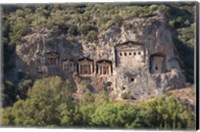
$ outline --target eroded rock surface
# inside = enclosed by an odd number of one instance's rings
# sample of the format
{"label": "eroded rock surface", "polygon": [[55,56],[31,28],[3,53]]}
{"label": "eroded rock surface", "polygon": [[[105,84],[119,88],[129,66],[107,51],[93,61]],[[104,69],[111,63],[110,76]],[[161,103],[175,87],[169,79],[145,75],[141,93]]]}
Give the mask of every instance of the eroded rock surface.
{"label": "eroded rock surface", "polygon": [[134,18],[126,20],[119,26],[118,24],[111,26],[107,31],[100,33],[98,42],[92,43],[81,40],[71,41],[65,38],[57,37],[50,38],[45,31],[38,33],[34,33],[23,38],[24,40],[22,43],[17,45],[16,50],[16,65],[17,71],[23,70],[28,75],[37,78],[52,75],[59,75],[74,82],[78,92],[81,94],[80,80],[88,80],[90,84],[94,89],[97,87],[101,87],[107,90],[110,94],[115,96],[116,98],[120,98],[122,93],[128,92],[134,100],[143,99],[147,96],[162,93],[172,89],[184,87],[185,83],[185,76],[184,76],[177,60],[177,56],[175,53],[175,47],[172,38],[170,28],[166,23],[164,16],[159,15],[143,18]]}

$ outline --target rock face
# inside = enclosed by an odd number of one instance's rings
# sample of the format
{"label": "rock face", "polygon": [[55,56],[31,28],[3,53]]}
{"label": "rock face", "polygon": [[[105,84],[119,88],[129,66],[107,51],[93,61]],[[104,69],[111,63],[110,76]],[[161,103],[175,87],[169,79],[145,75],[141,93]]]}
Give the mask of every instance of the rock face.
{"label": "rock face", "polygon": [[[93,88],[97,87],[101,87],[105,89],[116,98],[120,98],[122,93],[127,93],[131,95],[133,99],[142,99],[149,95],[153,95],[165,92],[171,89],[183,87],[185,84],[185,78],[177,60],[177,56],[174,52],[175,48],[172,40],[170,28],[166,23],[165,18],[161,15],[151,16],[153,17],[141,18],[134,18],[126,20],[119,26],[117,24],[110,27],[107,31],[100,33],[98,42],[92,43],[85,42],[84,40],[70,41],[64,38],[59,37],[49,38],[45,31],[27,36],[22,39],[24,39],[23,43],[17,45],[16,52],[17,53],[16,60],[16,65],[18,70],[20,69],[26,72],[26,74],[35,78],[51,75],[59,75],[65,78],[67,78],[75,82],[78,91],[80,91],[81,85],[79,81],[84,79],[88,80]],[[80,80],[76,81],[78,77]]]}

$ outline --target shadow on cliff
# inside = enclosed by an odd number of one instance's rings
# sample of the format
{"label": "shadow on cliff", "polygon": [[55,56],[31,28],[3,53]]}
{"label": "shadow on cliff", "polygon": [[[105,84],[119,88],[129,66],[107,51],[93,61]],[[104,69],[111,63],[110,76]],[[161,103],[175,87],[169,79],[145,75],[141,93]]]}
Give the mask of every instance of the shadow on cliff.
{"label": "shadow on cliff", "polygon": [[[17,68],[15,63],[17,60],[19,64],[20,63],[24,65],[22,66],[27,66],[21,58],[13,51],[15,53],[11,53],[11,59],[10,57],[9,62],[5,62],[9,60],[4,55],[3,62],[3,66],[4,64],[3,70],[2,83],[2,106],[4,107],[13,105],[17,100],[17,96],[18,97],[22,98],[22,96],[21,96],[23,92],[22,91],[24,90],[20,90],[20,84],[26,79],[28,79],[26,73],[23,68],[24,67],[18,68]],[[9,63],[9,65],[5,65],[5,63]],[[5,50],[4,51],[5,53]]]}
{"label": "shadow on cliff", "polygon": [[192,47],[190,47],[186,44],[177,38],[174,37],[173,40],[175,44],[177,50],[180,58],[182,60],[179,60],[180,65],[183,70],[184,68],[184,73],[186,77],[186,81],[192,83],[194,83],[194,48]]}

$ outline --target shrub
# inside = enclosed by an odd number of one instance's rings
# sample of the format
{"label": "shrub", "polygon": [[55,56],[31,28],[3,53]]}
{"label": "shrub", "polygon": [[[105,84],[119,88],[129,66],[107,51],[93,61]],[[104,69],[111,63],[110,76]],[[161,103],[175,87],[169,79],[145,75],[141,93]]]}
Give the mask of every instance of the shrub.
{"label": "shrub", "polygon": [[77,35],[78,34],[77,27],[78,26],[72,25],[68,25],[68,34],[71,35]]}
{"label": "shrub", "polygon": [[[3,125],[7,125],[28,126],[41,126],[64,125],[76,124],[80,118],[77,117],[78,113],[75,107],[75,103],[72,99],[70,89],[71,91],[71,84],[57,76],[53,77],[50,77],[38,80],[37,79],[31,89],[29,89],[28,94],[29,99],[23,100],[19,100],[11,107],[11,111],[8,113],[8,109],[3,109],[6,114],[2,116],[4,122],[2,122]],[[65,120],[63,118],[67,118],[64,123],[65,124],[60,124],[61,120]],[[25,81],[26,83],[24,84],[29,85],[30,81]],[[67,112],[67,115],[63,114]],[[74,118],[79,118],[77,119]]]}
{"label": "shrub", "polygon": [[92,42],[98,40],[98,37],[97,32],[93,31],[90,31],[87,35],[86,37],[87,41]]}
{"label": "shrub", "polygon": [[88,34],[88,32],[94,30],[92,31],[97,31],[97,28],[93,26],[85,24],[83,24],[79,26],[78,29],[79,33],[80,33],[84,35]]}
{"label": "shrub", "polygon": [[131,92],[125,92],[121,94],[121,98],[124,99],[132,99],[132,97],[130,93]]}
{"label": "shrub", "polygon": [[27,96],[28,89],[32,86],[33,83],[32,80],[24,80],[23,82],[19,84],[19,91],[21,99],[25,99]]}
{"label": "shrub", "polygon": [[154,11],[158,9],[158,6],[156,5],[152,5],[149,7],[151,11]]}
{"label": "shrub", "polygon": [[2,95],[2,99],[3,107],[5,107],[13,104],[16,100],[17,90],[12,81],[7,80],[7,81],[4,82],[4,87],[2,87],[3,89],[2,90],[3,94]]}
{"label": "shrub", "polygon": [[123,22],[123,18],[121,16],[117,15],[115,16],[114,16],[113,20],[113,24],[117,24],[115,23],[121,24]]}
{"label": "shrub", "polygon": [[110,104],[105,104],[98,107],[95,112],[92,116],[91,120],[91,124],[94,126],[101,127],[105,127],[118,128],[123,126],[124,124],[123,120],[119,118],[118,117],[119,113],[125,109],[126,108],[124,104],[116,103],[115,104],[109,103]]}

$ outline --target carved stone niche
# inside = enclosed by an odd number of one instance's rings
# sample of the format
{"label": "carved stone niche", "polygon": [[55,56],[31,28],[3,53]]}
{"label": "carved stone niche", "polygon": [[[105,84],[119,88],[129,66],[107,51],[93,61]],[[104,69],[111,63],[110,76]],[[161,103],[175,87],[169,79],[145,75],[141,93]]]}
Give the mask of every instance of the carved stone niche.
{"label": "carved stone niche", "polygon": [[72,72],[76,70],[76,64],[73,60],[69,59],[64,59],[62,62],[62,70],[65,72]]}
{"label": "carved stone niche", "polygon": [[99,60],[101,61],[97,61],[97,74],[101,76],[105,76],[113,74],[112,73],[112,62],[108,60]]}
{"label": "carved stone niche", "polygon": [[83,59],[79,59],[78,62],[78,71],[79,75],[88,76],[89,76],[93,75],[94,71],[94,64],[92,59],[86,58],[81,58]]}
{"label": "carved stone niche", "polygon": [[47,66],[56,65],[58,64],[59,58],[59,53],[55,52],[47,52],[49,53],[45,53],[45,63]]}
{"label": "carved stone niche", "polygon": [[136,83],[137,82],[137,78],[136,80],[137,76],[135,75],[130,76],[128,78],[128,82],[131,83]]}
{"label": "carved stone niche", "polygon": [[145,62],[145,55],[146,57],[145,49],[144,45],[140,43],[129,41],[125,42],[121,44],[118,44],[115,49],[117,50],[115,50],[116,62],[116,66],[124,67],[128,67],[135,68],[142,67],[144,62]]}
{"label": "carved stone niche", "polygon": [[161,73],[166,72],[166,67],[165,58],[166,58],[164,54],[160,53],[158,53],[150,55],[150,72],[153,73]]}

